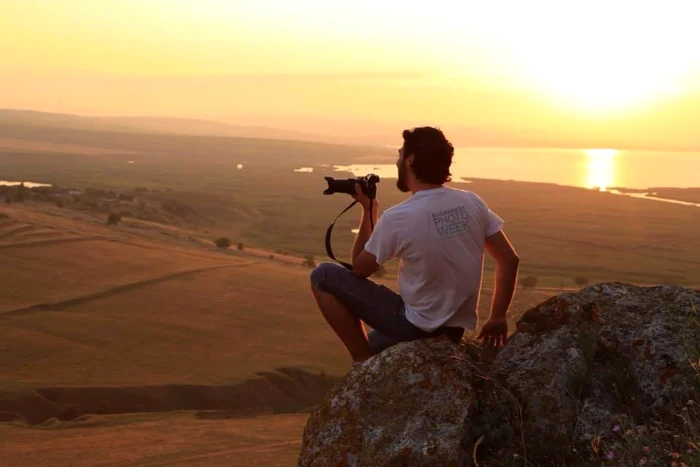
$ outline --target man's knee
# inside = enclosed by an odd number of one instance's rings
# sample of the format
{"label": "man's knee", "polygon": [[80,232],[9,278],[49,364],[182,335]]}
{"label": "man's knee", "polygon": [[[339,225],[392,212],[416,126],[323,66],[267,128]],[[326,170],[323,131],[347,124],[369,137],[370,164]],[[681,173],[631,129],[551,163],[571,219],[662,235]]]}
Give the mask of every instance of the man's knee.
{"label": "man's knee", "polygon": [[329,293],[333,293],[333,285],[339,281],[337,280],[342,280],[343,271],[350,272],[342,266],[328,262],[324,262],[315,267],[310,276],[311,285],[315,291]]}

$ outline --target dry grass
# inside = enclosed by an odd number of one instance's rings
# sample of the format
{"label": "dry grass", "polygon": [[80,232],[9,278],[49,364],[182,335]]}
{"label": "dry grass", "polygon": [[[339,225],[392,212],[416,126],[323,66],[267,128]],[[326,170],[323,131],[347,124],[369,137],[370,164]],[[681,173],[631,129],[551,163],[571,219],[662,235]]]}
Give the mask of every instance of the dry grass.
{"label": "dry grass", "polygon": [[255,465],[274,466],[295,466],[301,444],[302,432],[307,419],[305,414],[266,416],[229,420],[197,420],[192,413],[184,413],[130,415],[89,417],[80,422],[50,422],[43,426],[29,428],[17,425],[0,424],[0,437],[2,445],[2,464],[21,466],[41,465],[64,466],[126,466],[171,465],[204,466],[251,466]]}
{"label": "dry grass", "polygon": [[282,366],[301,367],[333,373],[343,372],[349,361],[340,345],[315,310],[309,291],[306,271],[273,264],[242,263],[240,267],[206,271],[192,276],[177,278],[70,306],[18,315],[5,319],[0,334],[0,352],[10,357],[2,367],[1,378],[43,385],[136,385],[173,383],[216,384],[238,381],[256,372]]}
{"label": "dry grass", "polygon": [[177,245],[159,244],[128,237],[112,229],[25,209],[5,209],[10,219],[0,222],[0,251],[4,260],[0,272],[0,315],[18,309],[46,303],[77,298],[119,286],[164,277],[177,272],[232,264],[239,260],[192,249],[187,249]]}

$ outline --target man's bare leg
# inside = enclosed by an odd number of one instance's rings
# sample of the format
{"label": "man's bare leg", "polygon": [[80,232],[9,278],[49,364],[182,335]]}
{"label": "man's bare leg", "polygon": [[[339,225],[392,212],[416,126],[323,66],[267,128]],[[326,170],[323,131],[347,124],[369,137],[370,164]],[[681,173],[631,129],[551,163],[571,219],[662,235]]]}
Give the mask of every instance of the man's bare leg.
{"label": "man's bare leg", "polygon": [[345,346],[352,358],[356,362],[362,362],[373,356],[372,352],[369,345],[365,331],[360,320],[356,317],[336,298],[333,295],[322,292],[312,286],[312,290],[317,303],[324,317]]}

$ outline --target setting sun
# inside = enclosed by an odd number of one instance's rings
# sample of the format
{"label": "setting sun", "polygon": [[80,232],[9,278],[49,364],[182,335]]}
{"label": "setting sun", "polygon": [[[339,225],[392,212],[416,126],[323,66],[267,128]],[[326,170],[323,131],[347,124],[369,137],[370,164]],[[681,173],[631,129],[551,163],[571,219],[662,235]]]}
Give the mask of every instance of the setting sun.
{"label": "setting sun", "polygon": [[608,188],[614,186],[616,181],[616,161],[619,151],[612,149],[588,149],[584,151],[587,156],[586,173],[586,181],[585,186],[603,191],[607,191]]}
{"label": "setting sun", "polygon": [[[679,94],[686,88],[697,52],[697,28],[692,24],[697,15],[689,14],[698,9],[690,3],[668,5],[632,3],[627,1],[599,3],[595,2],[573,5],[567,2],[546,2],[546,10],[560,21],[550,21],[550,15],[543,16],[526,27],[514,25],[515,32],[509,40],[517,58],[536,88],[560,104],[596,114],[618,111],[625,111]],[[681,7],[686,7],[686,15]]]}

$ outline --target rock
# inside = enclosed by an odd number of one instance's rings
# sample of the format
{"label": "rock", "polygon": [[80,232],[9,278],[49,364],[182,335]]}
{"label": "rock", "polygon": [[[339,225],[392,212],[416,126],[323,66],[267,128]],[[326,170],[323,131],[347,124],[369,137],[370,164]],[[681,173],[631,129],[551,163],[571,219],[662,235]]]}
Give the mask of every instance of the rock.
{"label": "rock", "polygon": [[616,283],[589,286],[577,293],[561,294],[526,312],[519,321],[516,333],[496,359],[495,368],[509,388],[520,395],[526,412],[524,427],[527,443],[532,451],[541,448],[551,452],[555,446],[569,449],[573,443],[590,441],[593,437],[609,433],[618,413],[630,418],[630,423],[642,423],[646,419],[671,413],[672,406],[681,400],[686,401],[696,389],[688,372],[690,352],[700,352],[700,328],[696,322],[700,308],[700,292],[673,286],[641,287]]}
{"label": "rock", "polygon": [[[487,350],[472,342],[462,346],[456,359],[449,341],[428,340],[398,345],[369,360],[338,383],[310,418],[305,433],[299,465],[468,465],[478,453],[479,466],[512,463],[542,465],[569,465],[596,445],[619,441],[620,432],[648,433],[647,442],[665,436],[673,442],[692,418],[700,429],[700,306],[700,292],[675,286],[641,287],[617,283],[592,285],[578,292],[560,294],[524,313],[506,348],[493,358]],[[684,413],[684,422],[679,424],[678,413]],[[691,417],[686,406],[696,411]]]}
{"label": "rock", "polygon": [[460,446],[468,417],[469,406],[473,396],[468,368],[455,358],[456,350],[454,344],[442,339],[429,339],[396,345],[352,370],[349,375],[328,394],[323,405],[312,414],[305,430],[303,448],[299,462],[299,466],[422,465],[462,465],[469,456]]}

